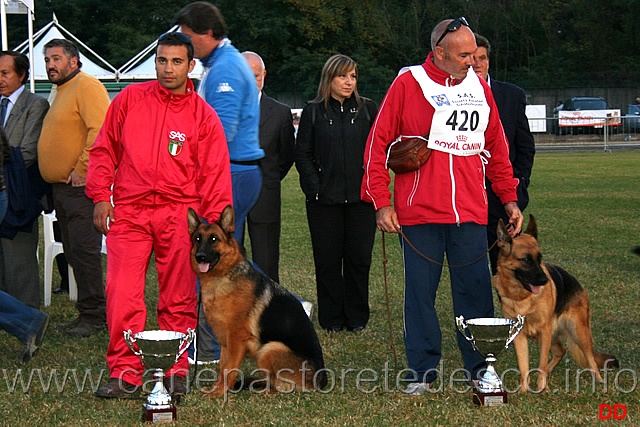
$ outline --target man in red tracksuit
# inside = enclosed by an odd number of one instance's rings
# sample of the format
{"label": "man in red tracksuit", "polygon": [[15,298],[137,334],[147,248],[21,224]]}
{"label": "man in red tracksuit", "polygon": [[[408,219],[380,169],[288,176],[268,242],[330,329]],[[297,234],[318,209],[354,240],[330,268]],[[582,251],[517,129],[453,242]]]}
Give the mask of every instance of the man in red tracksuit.
{"label": "man in red tracksuit", "polygon": [[[223,128],[216,113],[195,91],[187,73],[193,69],[193,46],[188,36],[178,33],[167,33],[159,38],[155,61],[158,80],[127,86],[112,102],[101,130],[92,149],[87,178],[86,193],[94,202],[94,224],[107,238],[107,321],[110,337],[107,358],[110,375],[110,381],[95,392],[96,396],[108,398],[135,392],[142,381],[143,366],[124,342],[123,331],[131,330],[134,334],[146,330],[145,279],[150,257],[154,252],[158,275],[159,297],[157,316],[160,329],[181,332],[196,328],[196,277],[190,265],[190,240],[187,228],[187,211],[190,206],[209,222],[217,220],[224,207],[232,203],[231,178],[227,145]],[[189,369],[185,353],[164,379],[169,391],[178,394],[186,392],[184,379]]]}
{"label": "man in red tracksuit", "polygon": [[[418,395],[424,393],[436,378],[441,355],[441,333],[435,308],[436,293],[440,279],[445,253],[449,267],[455,315],[470,318],[493,316],[492,293],[486,251],[487,198],[485,187],[485,171],[492,184],[492,188],[505,206],[512,236],[519,232],[522,224],[522,215],[516,203],[518,179],[513,177],[508,147],[490,87],[473,72],[473,54],[476,49],[475,37],[464,18],[454,20],[445,20],[436,26],[431,35],[432,51],[422,65],[410,67],[395,79],[382,102],[365,149],[365,170],[361,191],[362,200],[374,203],[378,228],[385,232],[397,233],[400,229],[417,250],[403,241],[403,255],[405,274],[405,344],[409,368],[407,394]],[[399,137],[426,135],[433,153],[418,171],[395,175],[393,205],[391,207],[390,176],[386,167],[387,151],[390,144]],[[476,379],[479,371],[485,367],[484,360],[459,333],[457,337],[468,380]]]}

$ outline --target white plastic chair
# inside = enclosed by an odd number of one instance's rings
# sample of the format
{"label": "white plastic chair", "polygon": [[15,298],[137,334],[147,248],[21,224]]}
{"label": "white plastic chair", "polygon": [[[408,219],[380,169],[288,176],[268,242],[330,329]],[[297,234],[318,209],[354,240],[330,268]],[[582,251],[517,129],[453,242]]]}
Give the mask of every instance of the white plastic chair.
{"label": "white plastic chair", "polygon": [[[61,253],[64,253],[63,244],[55,240],[53,228],[53,222],[57,221],[54,210],[49,214],[42,213],[43,221],[44,260],[44,306],[48,307],[51,303],[53,264],[56,256]],[[70,264],[68,267],[69,283],[69,299],[72,301],[77,301],[77,285],[73,271],[73,269]],[[101,252],[107,254],[106,241],[105,235],[103,236]]]}
{"label": "white plastic chair", "polygon": [[[54,235],[53,224],[57,219],[55,215],[55,211],[47,214],[42,213],[43,221],[43,241],[44,263],[44,306],[47,307],[51,305],[53,263],[58,254],[64,253],[63,244],[56,241]],[[77,301],[77,284],[74,276],[73,269],[70,264],[68,267],[69,283],[69,298],[73,301]]]}

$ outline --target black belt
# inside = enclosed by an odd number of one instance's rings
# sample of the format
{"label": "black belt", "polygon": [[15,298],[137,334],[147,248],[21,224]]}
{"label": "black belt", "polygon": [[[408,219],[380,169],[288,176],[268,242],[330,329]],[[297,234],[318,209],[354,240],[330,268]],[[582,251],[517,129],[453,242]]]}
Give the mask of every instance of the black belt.
{"label": "black belt", "polygon": [[241,161],[231,160],[230,163],[232,164],[248,166],[256,166],[260,164],[260,160],[255,160]]}

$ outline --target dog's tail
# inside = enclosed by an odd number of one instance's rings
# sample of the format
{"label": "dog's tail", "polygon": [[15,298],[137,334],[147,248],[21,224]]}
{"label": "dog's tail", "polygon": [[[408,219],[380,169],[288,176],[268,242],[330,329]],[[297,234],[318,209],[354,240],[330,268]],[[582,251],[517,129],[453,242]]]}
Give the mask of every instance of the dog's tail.
{"label": "dog's tail", "polygon": [[[590,364],[583,349],[574,338],[570,336],[567,340],[567,348],[578,366],[584,369],[590,368]],[[619,361],[615,356],[605,353],[593,351],[593,356],[597,366],[601,369],[606,369],[619,368]]]}
{"label": "dog's tail", "polygon": [[640,246],[637,246],[632,249],[632,253],[636,254],[636,255],[640,256]]}
{"label": "dog's tail", "polygon": [[609,354],[598,352],[594,352],[594,358],[599,368],[603,369],[619,368],[620,366],[618,359],[614,356]]}

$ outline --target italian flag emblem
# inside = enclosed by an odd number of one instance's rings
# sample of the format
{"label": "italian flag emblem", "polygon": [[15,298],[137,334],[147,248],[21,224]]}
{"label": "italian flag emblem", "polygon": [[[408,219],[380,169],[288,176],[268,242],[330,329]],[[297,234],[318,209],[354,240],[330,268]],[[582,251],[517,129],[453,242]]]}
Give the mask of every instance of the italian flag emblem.
{"label": "italian flag emblem", "polygon": [[178,141],[173,139],[170,139],[168,148],[169,152],[172,156],[176,156],[180,154],[182,150],[183,146],[183,142]]}

